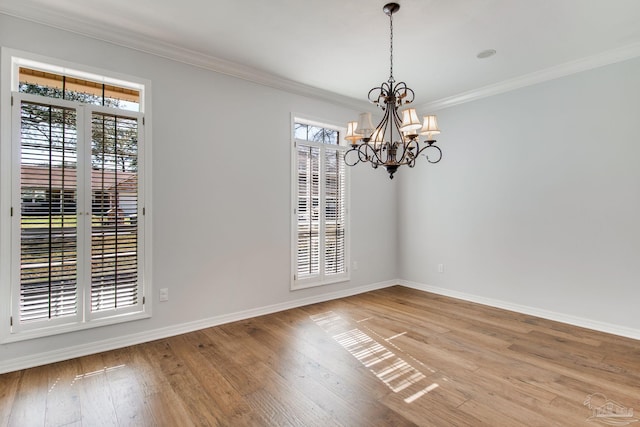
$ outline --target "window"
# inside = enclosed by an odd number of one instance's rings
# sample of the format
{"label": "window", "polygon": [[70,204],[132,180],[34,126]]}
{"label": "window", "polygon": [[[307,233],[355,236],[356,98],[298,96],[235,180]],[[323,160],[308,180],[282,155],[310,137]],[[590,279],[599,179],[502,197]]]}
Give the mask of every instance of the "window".
{"label": "window", "polygon": [[151,314],[145,297],[150,259],[145,247],[148,239],[146,207],[149,188],[146,178],[149,154],[144,109],[145,83],[112,78],[56,64],[11,56],[11,133],[2,135],[2,155],[2,167],[11,170],[9,186],[3,186],[0,199],[4,202],[10,192],[10,214],[0,218],[9,225],[10,235],[2,235],[2,249],[10,253],[9,275],[2,274],[0,295],[10,294],[10,330],[6,342],[147,317]]}
{"label": "window", "polygon": [[293,247],[293,281],[292,288],[296,289],[348,280],[348,179],[344,159],[345,146],[340,145],[340,130],[324,125],[296,119],[294,123],[293,166]]}

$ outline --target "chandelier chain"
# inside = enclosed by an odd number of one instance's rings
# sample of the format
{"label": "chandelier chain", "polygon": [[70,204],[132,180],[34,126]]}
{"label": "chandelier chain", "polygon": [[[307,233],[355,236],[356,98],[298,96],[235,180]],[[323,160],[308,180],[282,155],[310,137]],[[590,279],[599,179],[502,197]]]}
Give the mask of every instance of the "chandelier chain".
{"label": "chandelier chain", "polygon": [[390,82],[394,82],[393,75],[393,14],[391,13],[389,14],[390,22]]}

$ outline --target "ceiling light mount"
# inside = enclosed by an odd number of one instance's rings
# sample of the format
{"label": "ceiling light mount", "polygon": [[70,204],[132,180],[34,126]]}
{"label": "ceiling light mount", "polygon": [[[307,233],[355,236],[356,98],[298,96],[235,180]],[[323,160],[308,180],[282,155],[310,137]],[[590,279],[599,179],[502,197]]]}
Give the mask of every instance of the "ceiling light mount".
{"label": "ceiling light mount", "polygon": [[479,59],[485,59],[495,55],[498,52],[494,49],[487,49],[478,53],[476,56]]}
{"label": "ceiling light mount", "polygon": [[[400,8],[399,3],[388,3],[383,8],[383,12],[389,17],[390,29],[390,73],[387,81],[369,91],[368,97],[371,102],[383,110],[383,117],[377,126],[373,127],[371,113],[361,113],[358,121],[348,122],[345,139],[352,145],[343,158],[348,166],[354,166],[361,162],[370,162],[373,168],[382,166],[386,169],[391,180],[399,167],[404,165],[414,167],[418,156],[424,152],[428,162],[437,164],[442,158],[442,150],[435,145],[436,141],[433,137],[440,133],[435,115],[426,115],[421,123],[415,108],[407,108],[400,112],[399,108],[414,101],[414,91],[403,82],[396,82],[393,76],[393,16]],[[427,137],[421,145],[418,139],[421,134]],[[433,154],[431,159],[428,154]]]}
{"label": "ceiling light mount", "polygon": [[383,11],[386,15],[390,16],[397,12],[400,8],[400,5],[397,3],[389,3],[383,6]]}

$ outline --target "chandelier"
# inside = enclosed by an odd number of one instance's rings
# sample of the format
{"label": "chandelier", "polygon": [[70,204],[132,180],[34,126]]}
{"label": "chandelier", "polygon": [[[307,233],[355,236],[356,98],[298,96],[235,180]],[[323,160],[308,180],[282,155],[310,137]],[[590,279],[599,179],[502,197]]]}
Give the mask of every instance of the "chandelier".
{"label": "chandelier", "polygon": [[[369,91],[368,99],[383,110],[382,120],[374,128],[370,112],[360,113],[358,121],[349,122],[345,139],[351,144],[351,148],[345,153],[345,163],[350,167],[362,162],[370,162],[373,168],[385,167],[391,179],[399,167],[405,165],[414,168],[418,156],[424,152],[428,162],[437,163],[442,159],[442,152],[433,137],[440,133],[435,115],[427,115],[420,121],[415,108],[406,108],[400,113],[399,108],[414,102],[414,91],[403,82],[396,82],[393,76],[393,14],[399,10],[400,5],[396,3],[388,3],[383,8],[384,13],[389,16],[390,26],[390,75],[387,81]],[[422,146],[419,141],[420,134],[426,137]]]}

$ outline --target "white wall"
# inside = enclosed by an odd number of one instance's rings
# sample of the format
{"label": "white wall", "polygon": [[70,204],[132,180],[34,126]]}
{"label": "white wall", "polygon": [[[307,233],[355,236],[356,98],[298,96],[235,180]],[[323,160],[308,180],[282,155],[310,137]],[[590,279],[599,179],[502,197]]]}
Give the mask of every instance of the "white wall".
{"label": "white wall", "polygon": [[[439,141],[445,153],[442,163],[431,166],[421,165],[409,174],[399,174],[398,180],[402,187],[399,206],[400,276],[414,286],[520,308],[582,323],[586,320],[627,331],[640,337],[640,151],[640,59],[634,59],[443,110],[437,113],[443,132]],[[438,273],[437,265],[443,263],[445,272]]]}
{"label": "white wall", "polygon": [[[293,304],[299,300],[322,299],[324,294],[357,292],[360,288],[396,279],[396,230],[377,226],[384,221],[395,221],[396,209],[391,200],[393,186],[383,172],[364,167],[352,169],[351,225],[352,260],[358,261],[359,269],[352,272],[350,282],[292,292],[290,288],[290,123],[292,113],[340,125],[357,116],[358,111],[278,90],[118,46],[0,14],[0,45],[64,60],[151,79],[153,91],[153,295],[153,315],[151,319],[28,341],[0,345],[0,371],[20,367],[20,359],[35,363],[65,354],[72,356],[95,343],[108,347],[128,336],[153,337],[161,331],[179,330],[182,325],[263,307]],[[170,301],[158,303],[157,289],[169,288]]]}

